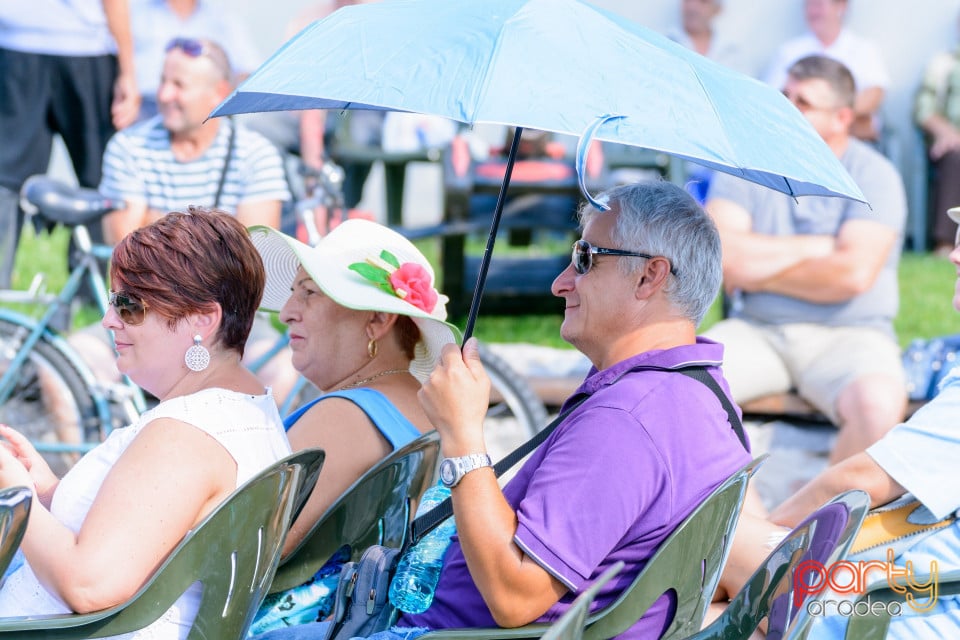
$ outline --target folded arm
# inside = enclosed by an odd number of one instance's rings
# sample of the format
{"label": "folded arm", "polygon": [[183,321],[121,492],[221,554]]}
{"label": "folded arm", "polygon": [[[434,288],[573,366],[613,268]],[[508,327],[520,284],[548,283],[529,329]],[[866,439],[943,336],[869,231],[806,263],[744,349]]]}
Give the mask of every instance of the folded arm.
{"label": "folded arm", "polygon": [[812,235],[773,236],[752,232],[752,214],[734,201],[722,199],[711,199],[705,207],[720,231],[723,250],[722,260],[725,285],[728,289],[759,290],[764,282],[806,260],[829,255],[834,249],[835,240],[832,236]]}
{"label": "folded arm", "polygon": [[841,303],[863,293],[872,287],[898,240],[898,235],[894,229],[878,222],[861,219],[843,223],[837,235],[833,251],[827,255],[805,259],[763,281],[758,290],[781,294],[817,303]]}

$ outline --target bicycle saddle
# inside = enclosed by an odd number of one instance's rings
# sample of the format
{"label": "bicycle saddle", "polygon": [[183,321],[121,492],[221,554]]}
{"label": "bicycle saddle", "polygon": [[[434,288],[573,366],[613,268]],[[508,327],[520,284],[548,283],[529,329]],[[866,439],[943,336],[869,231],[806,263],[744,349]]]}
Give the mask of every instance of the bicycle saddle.
{"label": "bicycle saddle", "polygon": [[21,207],[29,214],[38,216],[46,221],[71,226],[81,225],[98,219],[110,211],[124,208],[124,203],[103,197],[96,189],[71,186],[43,175],[35,175],[28,178],[21,189]]}

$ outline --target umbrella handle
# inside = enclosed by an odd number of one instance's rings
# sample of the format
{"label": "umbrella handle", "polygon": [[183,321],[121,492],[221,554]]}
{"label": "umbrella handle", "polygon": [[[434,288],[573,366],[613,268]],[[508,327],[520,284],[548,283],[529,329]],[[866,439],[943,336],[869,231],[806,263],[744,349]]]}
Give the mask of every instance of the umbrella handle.
{"label": "umbrella handle", "polygon": [[485,249],[481,260],[474,291],[462,339],[464,344],[472,336],[484,288],[486,277],[493,251],[507,191],[511,178],[521,138],[523,127],[517,126],[508,156],[503,179],[495,208]]}
{"label": "umbrella handle", "polygon": [[595,208],[600,211],[605,211],[609,210],[609,206],[604,202],[594,199],[589,192],[586,185],[586,160],[589,147],[599,127],[611,120],[624,118],[626,116],[606,114],[599,117],[586,128],[581,136],[577,147],[576,156],[576,169],[578,177],[578,182],[580,190],[585,199]]}

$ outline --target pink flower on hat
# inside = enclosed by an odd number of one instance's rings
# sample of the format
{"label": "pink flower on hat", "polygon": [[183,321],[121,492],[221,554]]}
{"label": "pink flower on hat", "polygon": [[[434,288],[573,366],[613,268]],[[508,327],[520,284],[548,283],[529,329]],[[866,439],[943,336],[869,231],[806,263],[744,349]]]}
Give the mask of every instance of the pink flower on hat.
{"label": "pink flower on hat", "polygon": [[416,263],[409,262],[403,264],[389,275],[389,281],[396,295],[410,304],[430,314],[436,305],[439,296],[432,286],[430,275],[425,268]]}
{"label": "pink flower on hat", "polygon": [[439,295],[433,287],[430,274],[422,265],[414,262],[408,262],[401,265],[395,256],[384,249],[377,258],[369,258],[364,262],[350,264],[348,268],[356,272],[382,290],[401,299],[415,307],[431,314],[438,303]]}

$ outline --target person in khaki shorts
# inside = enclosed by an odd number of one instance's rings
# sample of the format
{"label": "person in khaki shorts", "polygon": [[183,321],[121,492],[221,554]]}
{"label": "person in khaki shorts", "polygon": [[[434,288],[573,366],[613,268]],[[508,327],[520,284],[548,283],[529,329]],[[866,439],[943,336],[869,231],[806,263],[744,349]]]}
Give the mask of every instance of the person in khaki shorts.
{"label": "person in khaki shorts", "polygon": [[871,206],[841,198],[812,197],[794,198],[727,175],[717,175],[706,206],[719,228],[723,245],[724,286],[730,301],[730,317],[713,326],[705,335],[725,344],[724,370],[735,400],[741,403],[764,395],[794,390],[826,415],[840,428],[830,461],[836,462],[865,449],[902,420],[906,405],[905,377],[892,321],[898,309],[897,271],[906,213],[904,187],[898,171],[883,156],[850,135],[855,87],[851,74],[843,64],[823,56],[809,56],[793,64],[783,92],[799,108],[857,182]]}

